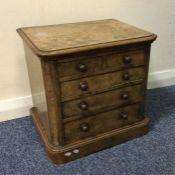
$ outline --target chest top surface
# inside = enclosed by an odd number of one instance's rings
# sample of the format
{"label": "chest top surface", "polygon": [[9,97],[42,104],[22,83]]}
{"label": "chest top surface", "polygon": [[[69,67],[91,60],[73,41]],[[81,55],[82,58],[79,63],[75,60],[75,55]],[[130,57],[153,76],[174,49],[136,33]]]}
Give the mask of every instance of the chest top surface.
{"label": "chest top surface", "polygon": [[58,54],[64,51],[71,52],[79,50],[86,50],[94,48],[101,48],[113,45],[118,45],[130,43],[135,42],[139,42],[152,40],[156,37],[154,34],[124,23],[114,19],[109,19],[105,20],[100,20],[96,21],[84,22],[65,24],[51,25],[47,26],[27,27],[17,29],[18,32],[28,45],[39,55],[51,55]]}

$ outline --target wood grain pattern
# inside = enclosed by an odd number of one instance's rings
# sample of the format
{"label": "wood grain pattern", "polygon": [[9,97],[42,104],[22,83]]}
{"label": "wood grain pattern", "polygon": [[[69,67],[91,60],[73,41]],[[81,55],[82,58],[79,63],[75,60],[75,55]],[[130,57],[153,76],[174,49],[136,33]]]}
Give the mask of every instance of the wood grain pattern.
{"label": "wood grain pattern", "polygon": [[[73,144],[65,145],[64,147],[60,146],[54,147],[56,146],[52,145],[48,138],[46,134],[45,127],[44,129],[43,124],[40,119],[40,116],[36,108],[31,108],[31,114],[34,122],[43,142],[49,159],[51,162],[59,164],[68,162],[82,157],[107,148],[114,146],[114,145],[119,144],[131,139],[142,136],[148,132],[149,120],[149,118],[145,117],[142,121],[134,123],[133,125],[129,125],[125,127],[105,133],[102,134],[97,137],[88,139],[83,141],[77,142]],[[65,156],[65,153],[70,152],[77,148],[80,150],[79,154],[74,154],[71,156]]]}
{"label": "wood grain pattern", "polygon": [[[65,101],[77,98],[84,97],[88,95],[92,95],[97,93],[102,92],[109,89],[115,88],[120,85],[125,85],[131,82],[136,81],[142,81],[144,77],[144,67],[141,67],[137,68],[129,69],[117,72],[114,72],[106,74],[99,75],[97,76],[84,78],[66,82],[61,83],[61,93],[62,101]],[[81,83],[86,83],[88,87],[88,89],[83,91],[79,87]],[[128,80],[123,80],[123,75],[126,73],[128,73],[130,77],[130,79]]]}
{"label": "wood grain pattern", "polygon": [[45,90],[43,78],[42,68],[41,63],[39,58],[34,54],[33,53],[24,42],[24,46],[26,59],[28,71],[30,81],[32,96],[34,106],[37,106],[37,109],[40,116],[41,121],[43,124],[43,126],[45,129],[47,136],[51,142],[51,133],[49,127],[49,123],[50,117],[49,119],[48,112],[47,103]]}
{"label": "wood grain pattern", "polygon": [[[85,97],[77,100],[67,101],[69,102],[64,102],[62,108],[63,108],[63,112],[64,118],[67,118],[72,116],[77,115],[80,117],[83,117],[88,116],[99,111],[104,111],[113,108],[119,107],[121,106],[139,102],[142,100],[142,93],[143,89],[142,85],[138,84],[140,85],[135,85],[122,88],[109,91],[91,96]],[[88,106],[87,110],[83,110],[79,107],[82,102],[86,103]],[[128,99],[122,99],[121,95],[125,93],[129,94],[128,95]]]}
{"label": "wood grain pattern", "polygon": [[[87,117],[83,118],[83,117],[78,120],[65,123],[64,129],[65,135],[65,139],[66,143],[71,143],[77,141],[79,141],[86,138],[93,137],[98,137],[98,134],[110,131],[118,128],[123,127],[127,125],[130,125],[143,119],[143,117],[139,112],[139,105],[133,105],[121,108],[120,108],[99,114],[96,115],[92,117]],[[122,112],[126,112],[128,116],[128,118],[127,119],[123,119],[121,116]],[[84,131],[81,130],[81,126],[82,124],[86,124],[88,128]]]}
{"label": "wood grain pattern", "polygon": [[[128,51],[120,53],[109,53],[104,54],[101,56],[94,56],[82,58],[77,58],[71,61],[64,62],[60,63],[58,63],[58,72],[60,76],[60,81],[66,81],[80,78],[101,73],[103,73],[120,70],[122,69],[140,66],[144,65],[144,51],[142,50],[134,50],[136,51],[132,51],[128,52]],[[84,65],[87,69],[84,71],[79,70],[79,65]],[[128,57],[132,60],[131,61],[130,63],[124,62],[124,57]]]}
{"label": "wood grain pattern", "polygon": [[31,85],[34,106],[30,111],[35,124],[40,134],[43,141],[50,160],[55,163],[64,163],[128,140],[145,134],[148,130],[149,119],[144,117],[144,109],[150,54],[150,45],[156,39],[156,35],[142,30],[116,20],[101,20],[95,21],[78,23],[36,27],[31,27],[16,29],[22,38],[23,38]]}
{"label": "wood grain pattern", "polygon": [[121,45],[122,41],[129,42],[133,40],[135,42],[140,41],[151,40],[155,39],[155,35],[151,33],[135,27],[113,19],[106,20],[102,20],[69,24],[53,25],[49,26],[29,27],[21,28],[17,30],[19,33],[33,49],[36,54],[43,55],[47,55],[58,54],[65,50],[70,51],[77,50],[77,48],[84,48],[85,50],[90,46],[94,47],[95,46],[106,45],[104,46],[111,45]]}

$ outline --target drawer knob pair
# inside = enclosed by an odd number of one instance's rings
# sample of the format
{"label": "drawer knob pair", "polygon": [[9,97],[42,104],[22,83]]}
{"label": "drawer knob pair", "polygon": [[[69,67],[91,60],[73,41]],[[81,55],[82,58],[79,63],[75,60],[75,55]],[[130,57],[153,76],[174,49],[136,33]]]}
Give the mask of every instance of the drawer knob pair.
{"label": "drawer knob pair", "polygon": [[87,110],[88,110],[88,103],[84,101],[83,101],[78,104],[78,105],[80,109],[84,111]]}
{"label": "drawer knob pair", "polygon": [[78,154],[80,150],[78,149],[74,149],[73,151],[72,149],[72,153],[71,151],[64,153],[65,158],[66,157],[69,157],[73,154],[71,153],[77,154]]}
{"label": "drawer knob pair", "polygon": [[125,120],[128,119],[128,115],[127,112],[122,112],[120,116],[121,116],[121,118]]}
{"label": "drawer knob pair", "polygon": [[80,90],[85,91],[88,89],[88,85],[87,82],[81,82],[79,85]]}
{"label": "drawer knob pair", "polygon": [[128,56],[124,56],[123,58],[123,62],[126,64],[130,64],[132,62],[132,58]]}
{"label": "drawer knob pair", "polygon": [[86,72],[87,70],[87,66],[84,64],[81,63],[77,65],[77,70],[81,72]]}
{"label": "drawer knob pair", "polygon": [[88,123],[82,123],[80,126],[80,130],[84,132],[85,132],[89,131],[90,127]]}

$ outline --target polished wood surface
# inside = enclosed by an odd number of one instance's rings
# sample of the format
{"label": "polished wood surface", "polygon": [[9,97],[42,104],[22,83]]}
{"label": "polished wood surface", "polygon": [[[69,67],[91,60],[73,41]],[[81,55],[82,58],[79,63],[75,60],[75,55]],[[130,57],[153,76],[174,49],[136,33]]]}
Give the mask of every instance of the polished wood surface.
{"label": "polished wood surface", "polygon": [[117,45],[147,41],[153,40],[156,36],[154,34],[124,23],[120,21],[113,19],[106,20],[101,20],[86,22],[74,23],[70,24],[52,25],[48,26],[28,27],[18,29],[19,33],[22,37],[38,55],[42,56],[47,55],[55,55],[59,54],[75,52],[80,51],[89,50],[93,48],[102,48],[110,46]]}
{"label": "polished wood surface", "polygon": [[31,115],[44,143],[49,159],[55,163],[64,163],[120,143],[145,134],[148,130],[149,119],[144,116],[144,108],[147,82],[151,42],[155,41],[156,35],[153,34],[115,20],[101,20],[99,21],[87,22],[38,27],[21,28],[17,30],[23,39],[24,43],[27,63],[31,85],[34,106],[31,110]]}
{"label": "polished wood surface", "polygon": [[60,76],[60,81],[66,81],[79,78],[97,74],[108,72],[121,70],[127,68],[140,66],[144,65],[144,50],[136,50],[128,52],[128,50],[125,51],[127,52],[117,53],[108,53],[96,56],[87,57],[83,58],[77,58],[71,61],[66,61],[59,63],[58,64],[58,72]]}
{"label": "polished wood surface", "polygon": [[[117,72],[113,72],[106,74],[102,74],[97,76],[93,76],[85,78],[75,80],[61,83],[61,93],[62,101],[64,101],[82,97],[102,92],[107,90],[116,88],[118,86],[125,85],[131,82],[138,81],[142,81],[144,77],[144,67],[141,67],[137,68],[129,69]],[[130,78],[128,79],[124,79],[124,75],[127,74],[128,74]]]}
{"label": "polished wood surface", "polygon": [[[82,117],[78,120],[76,120],[65,123],[64,127],[65,133],[65,139],[66,143],[73,143],[73,142],[82,140],[89,137],[98,137],[98,133],[99,134],[113,130],[119,128],[127,126],[137,122],[143,119],[143,117],[139,112],[140,107],[137,103],[136,105],[131,105],[126,107],[118,108],[117,109],[102,113],[93,116],[83,117]],[[124,112],[126,115],[126,117],[124,117]]]}
{"label": "polished wood surface", "polygon": [[[95,95],[82,98],[81,99],[68,101],[63,103],[63,112],[64,118],[67,118],[72,116],[77,115],[80,117],[91,115],[91,114],[96,113],[107,110],[134,103],[136,103],[142,100],[142,95],[141,93],[143,89],[141,84],[138,85],[128,86],[129,87],[125,86],[125,87],[101,93]],[[123,97],[126,93],[128,96],[128,98],[124,99]],[[84,107],[84,108],[82,107],[83,105]]]}
{"label": "polished wood surface", "polygon": [[41,63],[39,57],[36,56],[28,47],[24,42],[24,46],[26,57],[27,66],[28,70],[28,73],[30,81],[32,96],[33,103],[37,106],[37,109],[40,116],[42,122],[44,126],[47,131],[47,135],[50,141],[51,141],[51,130],[49,129],[49,125],[51,118],[48,117],[48,113],[47,102],[45,91],[43,78],[42,69]]}
{"label": "polished wood surface", "polygon": [[[34,122],[43,142],[48,156],[49,160],[54,163],[60,163],[58,164],[64,163],[86,156],[90,154],[121,143],[141,136],[147,133],[148,131],[149,122],[149,118],[145,117],[143,120],[132,125],[130,125],[126,127],[122,127],[122,128],[98,135],[98,137],[93,137],[89,139],[71,144],[65,145],[64,147],[60,146],[54,147],[48,139],[45,128],[44,128],[43,124],[40,119],[40,115],[38,113],[37,108],[33,107],[35,108],[31,108],[31,114]],[[77,153],[73,153],[75,152],[73,151],[78,149],[80,151]],[[66,155],[64,154],[68,155],[70,156],[64,156]],[[68,153],[70,154],[65,154]]]}

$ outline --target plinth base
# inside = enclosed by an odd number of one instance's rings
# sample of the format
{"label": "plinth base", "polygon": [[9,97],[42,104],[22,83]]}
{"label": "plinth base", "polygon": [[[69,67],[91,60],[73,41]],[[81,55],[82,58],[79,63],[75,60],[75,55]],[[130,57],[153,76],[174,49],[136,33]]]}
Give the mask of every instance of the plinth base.
{"label": "plinth base", "polygon": [[149,119],[146,117],[141,121],[134,124],[123,128],[111,131],[107,133],[102,134],[92,138],[88,139],[64,146],[54,146],[50,143],[47,132],[46,131],[42,123],[39,113],[38,113],[36,108],[31,108],[30,112],[31,112],[32,117],[38,131],[43,141],[48,157],[51,162],[60,164],[61,163],[65,163],[85,156],[113,146],[129,140],[143,135],[148,132]]}

